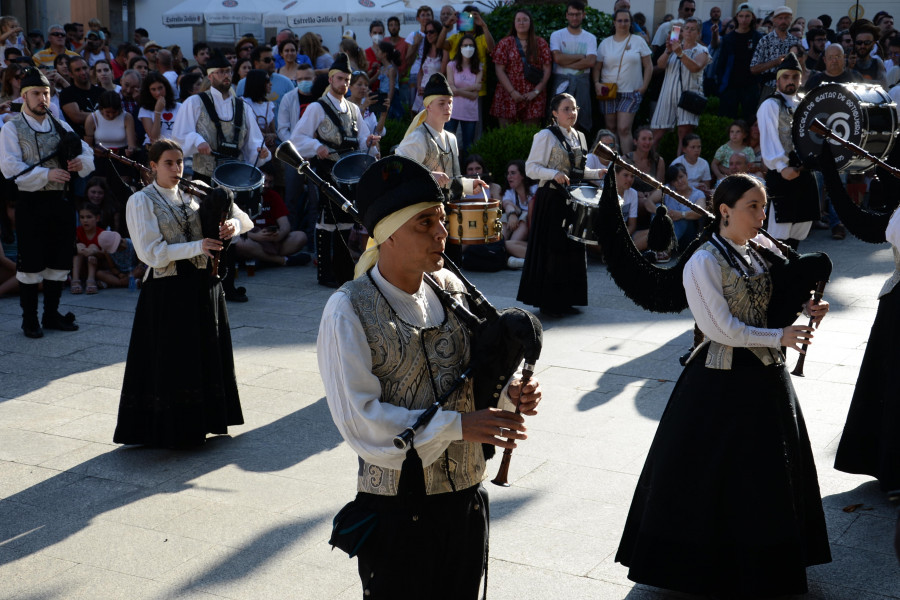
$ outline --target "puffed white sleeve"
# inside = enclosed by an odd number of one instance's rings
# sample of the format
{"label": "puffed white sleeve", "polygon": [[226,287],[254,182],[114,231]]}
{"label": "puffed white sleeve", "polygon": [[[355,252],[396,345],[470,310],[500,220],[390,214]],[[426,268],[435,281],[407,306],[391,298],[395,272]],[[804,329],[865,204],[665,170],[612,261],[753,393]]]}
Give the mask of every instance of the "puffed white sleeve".
{"label": "puffed white sleeve", "polygon": [[894,211],[889,221],[886,231],[886,238],[895,248],[900,249],[900,209]]}
{"label": "puffed white sleeve", "polygon": [[427,142],[424,135],[421,135],[418,130],[414,130],[410,135],[405,136],[396,149],[395,154],[409,158],[418,162],[423,163],[427,153]]}
{"label": "puffed white sleeve", "polygon": [[294,120],[292,116],[299,113],[299,97],[297,91],[292,91],[283,97],[280,102],[278,107],[276,123],[276,133],[278,138],[281,142],[289,140],[291,136],[291,130]]}
{"label": "puffed white sleeve", "polygon": [[260,166],[268,162],[272,157],[270,152],[265,158],[258,158],[259,149],[264,146],[264,137],[260,129],[252,110],[246,102],[241,101],[236,103],[237,107],[242,107],[244,111],[244,123],[248,128],[248,134],[242,148],[242,154],[244,161],[253,165]]}
{"label": "puffed white sleeve", "polygon": [[683,272],[683,284],[690,309],[701,331],[709,338],[724,345],[735,347],[779,347],[783,333],[782,329],[769,329],[750,326],[741,321],[732,314],[723,293],[721,267],[713,255],[705,250],[697,250],[688,261]]}
{"label": "puffed white sleeve", "polygon": [[[385,468],[400,469],[405,458],[405,451],[396,449],[391,440],[412,425],[424,410],[411,410],[381,401],[382,391],[378,378],[372,374],[371,353],[363,328],[346,294],[337,291],[328,301],[322,315],[317,344],[318,363],[332,417],[342,436],[358,455],[366,461]],[[433,419],[416,433],[416,448],[425,467],[437,460],[451,442],[462,439],[461,414],[455,411],[438,410]]]}
{"label": "puffed white sleeve", "polygon": [[299,121],[294,125],[290,135],[290,139],[301,156],[306,159],[310,159],[316,156],[317,149],[324,144],[315,139],[315,133],[321,120],[325,117],[324,112],[321,106],[318,102],[312,102],[307,107]]}
{"label": "puffed white sleeve", "polygon": [[196,130],[196,125],[199,118],[201,107],[201,100],[198,95],[194,95],[185,100],[176,115],[171,135],[171,137],[181,145],[184,156],[192,156],[198,153],[198,147],[202,144],[207,142]]}
{"label": "puffed white sleeve", "polygon": [[588,154],[587,155],[584,175],[584,179],[589,180],[598,180],[602,178],[603,174],[600,169],[593,168],[589,168],[587,164],[591,156],[596,156],[591,153],[586,141],[584,134],[580,132],[578,132],[583,152]]}
{"label": "puffed white sleeve", "polygon": [[757,120],[760,131],[760,142],[762,158],[765,166],[780,173],[785,168],[789,166],[788,158],[784,148],[781,143],[778,132],[778,120],[779,104],[778,100],[770,99],[763,102],[759,107],[757,113]]}
{"label": "puffed white sleeve", "polygon": [[[7,178],[12,177],[29,167],[22,159],[22,154],[17,131],[14,125],[6,125],[0,128],[0,172]],[[40,190],[47,184],[50,168],[39,165],[27,173],[16,178],[15,182],[19,190],[26,192],[31,192]]]}
{"label": "puffed white sleeve", "polygon": [[369,127],[369,126],[362,117],[362,115],[357,105],[351,102],[350,104],[350,108],[355,114],[358,126],[358,145],[359,151],[364,152],[368,151],[369,149],[367,145],[368,137],[372,132]]}
{"label": "puffed white sleeve", "polygon": [[535,180],[544,181],[553,179],[558,172],[545,166],[549,163],[550,155],[553,145],[557,143],[556,139],[550,131],[544,129],[535,134],[532,146],[526,164],[526,172],[527,176]]}
{"label": "puffed white sleeve", "polygon": [[126,205],[126,220],[135,251],[142,262],[153,268],[164,268],[173,261],[190,258],[202,254],[202,240],[170,244],[165,241],[159,229],[157,219],[152,206],[152,201],[140,190],[131,196]]}

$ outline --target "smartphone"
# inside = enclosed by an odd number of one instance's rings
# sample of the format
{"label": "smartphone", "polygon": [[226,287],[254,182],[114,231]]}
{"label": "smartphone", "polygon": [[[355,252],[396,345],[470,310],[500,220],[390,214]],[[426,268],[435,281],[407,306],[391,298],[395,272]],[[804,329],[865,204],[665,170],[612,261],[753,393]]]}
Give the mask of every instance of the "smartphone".
{"label": "smartphone", "polygon": [[17,113],[17,112],[21,112],[22,107],[22,103],[14,102],[10,104],[10,112]]}
{"label": "smartphone", "polygon": [[470,12],[458,12],[458,18],[457,27],[460,32],[469,32],[474,30],[474,15]]}
{"label": "smartphone", "polygon": [[672,25],[669,39],[674,42],[679,40],[681,29],[681,25]]}
{"label": "smartphone", "polygon": [[369,107],[370,112],[378,116],[388,108],[385,105],[388,95],[386,92],[378,92],[376,95],[376,99],[374,103]]}

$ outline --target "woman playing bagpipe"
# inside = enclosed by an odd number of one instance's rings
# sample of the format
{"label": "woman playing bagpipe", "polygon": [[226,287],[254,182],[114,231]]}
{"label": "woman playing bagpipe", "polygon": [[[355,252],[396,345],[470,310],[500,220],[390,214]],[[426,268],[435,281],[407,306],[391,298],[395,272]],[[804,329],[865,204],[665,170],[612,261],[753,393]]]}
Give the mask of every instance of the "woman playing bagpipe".
{"label": "woman playing bagpipe", "polygon": [[587,306],[587,281],[586,258],[584,245],[568,238],[562,224],[566,212],[567,186],[578,184],[584,179],[598,179],[602,176],[597,169],[585,169],[586,155],[589,150],[584,135],[574,128],[579,110],[572,95],[563,93],[555,96],[550,103],[553,124],[535,135],[532,147],[526,163],[526,175],[539,182],[523,271],[517,296],[518,301],[540,308],[543,316],[558,317],[581,312],[574,306]]}
{"label": "woman playing bagpipe", "polygon": [[[765,218],[766,195],[760,181],[746,175],[732,175],[719,185],[713,198],[715,219],[711,234],[687,260],[682,276],[688,305],[706,339],[692,354],[670,397],[639,480],[615,561],[629,567],[628,577],[636,582],[693,594],[712,594],[730,598],[766,597],[807,592],[806,567],[831,560],[816,471],[802,413],[780,347],[799,348],[812,340],[813,326],[767,327],[767,309],[774,290],[767,253],[779,250],[759,232]],[[810,303],[806,308],[817,325],[828,311],[828,302]]]}
{"label": "woman playing bagpipe", "polygon": [[[227,433],[227,426],[243,423],[234,370],[229,323],[222,284],[213,273],[213,253],[223,250],[223,241],[253,227],[252,220],[232,202],[215,231],[219,218],[213,219],[212,227],[202,225],[201,206],[195,196],[179,189],[183,166],[183,155],[180,145],[164,138],[154,143],[149,150],[150,166],[155,173],[154,182],[131,196],[127,204],[126,217],[137,256],[149,266],[138,301],[128,353],[114,443],[182,447],[203,443],[207,433]],[[208,187],[204,203],[216,197]]]}

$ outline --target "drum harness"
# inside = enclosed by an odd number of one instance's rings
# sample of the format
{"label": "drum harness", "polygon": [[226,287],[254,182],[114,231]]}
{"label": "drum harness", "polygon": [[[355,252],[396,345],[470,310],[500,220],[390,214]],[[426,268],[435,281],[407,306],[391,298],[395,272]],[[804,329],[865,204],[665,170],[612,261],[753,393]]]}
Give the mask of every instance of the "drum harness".
{"label": "drum harness", "polygon": [[576,158],[574,150],[562,132],[558,125],[551,125],[548,129],[554,134],[568,154],[570,166],[569,182],[571,186],[580,184],[584,177],[586,161],[586,156],[583,151],[580,160],[576,162]]}
{"label": "drum harness", "polygon": [[220,120],[212,100],[206,92],[199,95],[207,112],[217,131],[217,141],[215,150],[220,154],[226,155],[228,158],[237,159],[240,155],[241,150],[238,143],[244,124],[244,113],[243,106],[238,106],[235,98],[231,98],[233,109],[233,134],[231,142],[226,141],[222,128]]}

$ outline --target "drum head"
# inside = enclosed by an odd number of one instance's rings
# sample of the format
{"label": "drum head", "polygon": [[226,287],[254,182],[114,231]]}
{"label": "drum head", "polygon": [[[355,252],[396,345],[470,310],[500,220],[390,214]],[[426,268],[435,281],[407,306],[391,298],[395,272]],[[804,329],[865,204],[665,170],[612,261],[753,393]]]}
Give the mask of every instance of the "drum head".
{"label": "drum head", "polygon": [[[881,153],[880,149],[866,148],[869,134],[895,130],[896,124],[896,114],[889,105],[892,100],[878,85],[825,83],[808,92],[794,112],[792,128],[792,137],[797,154],[803,162],[815,164],[821,152],[823,138],[808,130],[814,119],[818,119],[830,130],[843,139],[851,142],[877,155]],[[836,142],[829,140],[836,167],[840,170],[848,167],[857,158],[853,152]]]}
{"label": "drum head", "polygon": [[568,187],[568,192],[572,200],[578,203],[593,205],[598,205],[602,189],[593,186],[582,185],[578,186],[572,186]]}
{"label": "drum head", "polygon": [[340,184],[349,185],[356,184],[365,170],[377,160],[374,156],[364,153],[352,153],[345,156],[336,162],[332,171],[332,177],[335,182]]}
{"label": "drum head", "polygon": [[264,175],[259,169],[249,164],[236,162],[229,162],[219,165],[213,172],[212,180],[221,187],[226,187],[235,191],[252,191],[262,186],[264,181]]}

